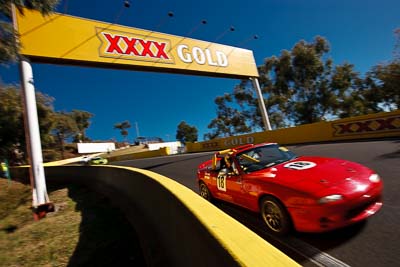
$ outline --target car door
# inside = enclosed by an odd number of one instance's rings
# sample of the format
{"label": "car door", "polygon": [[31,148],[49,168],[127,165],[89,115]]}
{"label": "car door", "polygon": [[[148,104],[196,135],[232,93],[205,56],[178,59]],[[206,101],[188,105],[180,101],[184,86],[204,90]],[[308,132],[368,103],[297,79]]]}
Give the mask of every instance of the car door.
{"label": "car door", "polygon": [[245,197],[243,193],[242,182],[242,176],[236,168],[234,161],[230,168],[224,168],[219,171],[216,180],[216,186],[218,193],[219,198],[232,203],[239,205],[244,205]]}

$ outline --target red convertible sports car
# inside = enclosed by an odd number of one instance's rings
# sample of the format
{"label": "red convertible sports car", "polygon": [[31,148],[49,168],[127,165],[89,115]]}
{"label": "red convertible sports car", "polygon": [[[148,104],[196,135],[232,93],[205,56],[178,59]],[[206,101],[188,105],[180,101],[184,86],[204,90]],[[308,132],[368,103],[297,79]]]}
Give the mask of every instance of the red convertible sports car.
{"label": "red convertible sports car", "polygon": [[240,205],[252,211],[259,212],[269,231],[279,235],[286,234],[292,229],[302,232],[323,232],[346,226],[363,220],[376,213],[382,206],[382,195],[383,185],[379,175],[369,168],[356,163],[340,159],[309,156],[298,157],[286,148],[274,143],[266,143],[255,145],[251,144],[215,153],[212,159],[199,165],[197,175],[201,196],[209,200],[214,198]]}

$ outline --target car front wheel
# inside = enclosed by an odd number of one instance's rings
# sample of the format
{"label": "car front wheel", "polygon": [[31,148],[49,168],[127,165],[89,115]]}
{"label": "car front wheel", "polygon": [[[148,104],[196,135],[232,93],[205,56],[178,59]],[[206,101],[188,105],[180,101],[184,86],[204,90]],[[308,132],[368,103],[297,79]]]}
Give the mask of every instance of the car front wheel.
{"label": "car front wheel", "polygon": [[267,226],[269,231],[277,235],[286,235],[291,229],[291,221],[288,213],[286,209],[280,202],[280,201],[273,197],[267,196],[262,199],[260,203],[260,209],[261,215],[263,220]]}
{"label": "car front wheel", "polygon": [[201,182],[199,185],[200,192],[200,196],[209,201],[211,201],[212,197],[210,192],[208,188],[205,183]]}

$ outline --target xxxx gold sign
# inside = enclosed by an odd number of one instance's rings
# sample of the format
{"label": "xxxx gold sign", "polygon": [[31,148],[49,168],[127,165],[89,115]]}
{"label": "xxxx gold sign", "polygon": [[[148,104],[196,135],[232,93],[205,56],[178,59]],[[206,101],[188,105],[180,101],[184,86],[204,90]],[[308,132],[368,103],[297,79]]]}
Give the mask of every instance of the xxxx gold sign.
{"label": "xxxx gold sign", "polygon": [[177,36],[80,18],[56,13],[52,15],[44,17],[39,13],[34,11],[24,10],[24,15],[17,12],[16,16],[17,28],[22,46],[21,53],[29,58],[34,62],[54,62],[61,64],[86,65],[90,66],[164,72],[186,73],[198,75],[219,76],[236,78],[251,77],[259,77],[252,51],[244,49]]}
{"label": "xxxx gold sign", "polygon": [[335,130],[334,132],[334,136],[362,135],[367,134],[372,134],[384,132],[396,132],[400,131],[400,115],[395,115],[393,116],[384,117],[378,118],[374,118],[363,120],[352,121],[348,122],[334,123],[332,125]]}

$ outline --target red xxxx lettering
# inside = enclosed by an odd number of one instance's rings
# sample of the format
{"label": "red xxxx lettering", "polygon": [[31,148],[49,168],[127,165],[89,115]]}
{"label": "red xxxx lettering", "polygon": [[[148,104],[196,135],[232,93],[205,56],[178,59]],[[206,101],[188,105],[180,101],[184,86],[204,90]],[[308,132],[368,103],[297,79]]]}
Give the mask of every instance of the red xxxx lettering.
{"label": "red xxxx lettering", "polygon": [[372,131],[374,130],[370,128],[369,125],[372,122],[370,121],[367,121],[363,122],[356,122],[355,124],[359,126],[358,130],[355,131],[357,132],[361,132]]}
{"label": "red xxxx lettering", "polygon": [[[106,50],[107,53],[114,53],[124,55],[132,55],[144,57],[170,59],[165,51],[167,43],[158,42],[150,40],[147,41],[142,39],[125,37],[127,36],[114,35],[107,33],[102,33],[108,42],[108,46]],[[121,42],[125,43],[125,52],[121,46]],[[157,51],[156,53],[153,51]]]}
{"label": "red xxxx lettering", "polygon": [[395,129],[396,129],[396,126],[391,123],[397,118],[389,118],[387,119],[378,119],[376,120],[380,125],[378,129],[376,130]]}
{"label": "red xxxx lettering", "polygon": [[119,41],[121,37],[119,36],[114,36],[114,37],[109,34],[105,33],[102,34],[107,38],[107,39],[109,43],[107,50],[108,53],[113,53],[115,49],[115,51],[119,54],[121,54],[123,53],[121,49],[118,44]]}
{"label": "red xxxx lettering", "polygon": [[[340,128],[336,130],[338,134],[355,133],[359,133],[377,131],[391,130],[395,130],[399,128],[399,127],[394,124],[394,120],[399,119],[398,117],[393,117],[384,119],[386,118],[365,121],[359,122],[352,122],[345,124],[341,124],[335,125]],[[378,125],[374,126],[375,121]]]}

